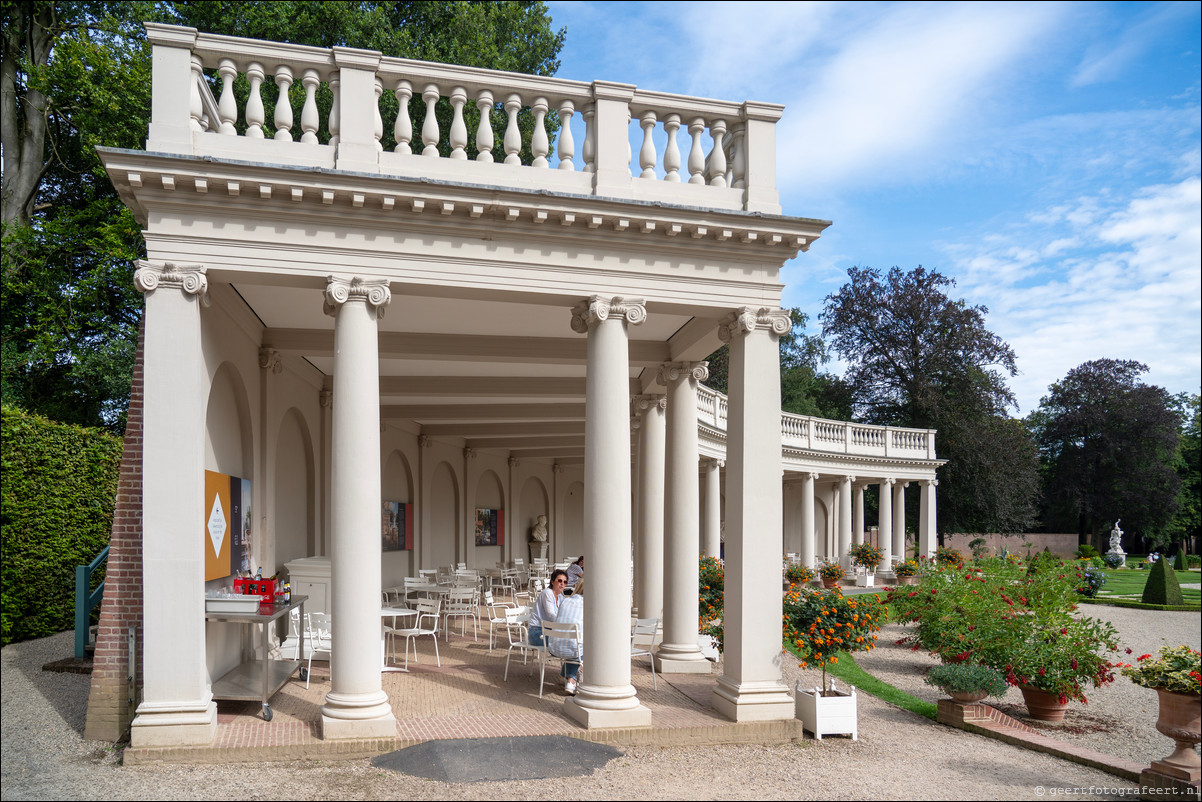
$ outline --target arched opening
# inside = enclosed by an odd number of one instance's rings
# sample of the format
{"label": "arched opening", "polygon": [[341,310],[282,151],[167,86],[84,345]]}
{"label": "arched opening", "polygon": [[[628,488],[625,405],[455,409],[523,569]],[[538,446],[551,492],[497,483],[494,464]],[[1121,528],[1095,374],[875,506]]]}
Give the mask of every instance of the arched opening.
{"label": "arched opening", "polygon": [[456,538],[459,531],[460,497],[457,479],[449,463],[441,462],[434,470],[431,483],[429,530],[423,534],[422,567],[432,568],[456,563]]}
{"label": "arched opening", "polygon": [[311,436],[302,414],[295,408],[290,408],[283,416],[278,433],[273,464],[274,470],[273,496],[275,549],[275,570],[282,570],[285,563],[301,557],[312,556],[315,552],[315,495],[314,453]]}

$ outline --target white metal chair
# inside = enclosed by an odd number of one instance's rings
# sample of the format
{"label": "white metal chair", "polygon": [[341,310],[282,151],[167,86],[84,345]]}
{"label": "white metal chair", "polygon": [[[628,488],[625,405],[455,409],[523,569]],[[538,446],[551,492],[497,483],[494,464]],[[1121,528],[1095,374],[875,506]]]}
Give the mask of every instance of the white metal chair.
{"label": "white metal chair", "polygon": [[657,682],[652,649],[655,643],[659,627],[659,618],[635,619],[632,624],[631,637],[631,657],[648,656],[653,680],[653,689],[657,690]]}
{"label": "white metal chair", "polygon": [[433,639],[437,665],[441,666],[437,643],[437,635],[439,623],[439,614],[440,602],[436,600],[420,600],[417,606],[417,614],[412,627],[386,628],[386,646],[391,654],[393,638],[400,637],[405,638],[405,669],[408,665],[409,641],[413,641],[415,662],[417,657],[416,646],[416,638],[428,635]]}
{"label": "white metal chair", "polygon": [[489,625],[489,651],[492,652],[494,648],[494,632],[496,627],[505,627],[507,624],[506,611],[515,608],[514,604],[510,602],[499,602],[495,600],[492,591],[485,591],[483,601]]}
{"label": "white metal chair", "polygon": [[552,640],[558,641],[556,648],[561,651],[566,651],[576,654],[580,653],[582,645],[581,626],[577,623],[561,623],[544,621],[542,625],[542,635],[547,646],[539,649],[540,671],[539,698],[542,699],[546,663],[550,660],[557,660],[561,665],[574,664],[582,666],[582,659],[575,657],[563,657],[553,652],[550,647]]}
{"label": "white metal chair", "polygon": [[451,618],[456,617],[461,619],[461,634],[466,638],[466,623],[469,618],[473,624],[473,639],[478,641],[478,620],[479,610],[476,602],[474,589],[466,587],[455,587],[448,592],[445,606],[442,614],[445,630],[444,638],[449,642],[450,626]]}
{"label": "white metal chair", "polygon": [[[308,645],[308,661],[306,669],[306,689],[308,689],[311,681],[311,668],[314,655],[318,652],[324,653],[328,661],[332,654],[332,631],[331,618],[327,613],[319,612],[305,614],[306,638]],[[304,646],[302,640],[302,651]]]}
{"label": "white metal chair", "polygon": [[545,646],[534,646],[529,643],[527,623],[529,616],[529,607],[509,608],[505,612],[507,636],[509,643],[505,665],[504,680],[507,681],[510,660],[515,649],[521,652],[525,665],[530,654],[537,654],[541,651],[545,650]]}

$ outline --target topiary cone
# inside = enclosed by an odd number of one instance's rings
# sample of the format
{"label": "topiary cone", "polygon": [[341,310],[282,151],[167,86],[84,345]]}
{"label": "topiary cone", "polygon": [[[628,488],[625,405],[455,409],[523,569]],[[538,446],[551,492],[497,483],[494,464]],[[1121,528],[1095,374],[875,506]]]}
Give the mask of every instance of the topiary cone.
{"label": "topiary cone", "polygon": [[1183,605],[1184,601],[1182,592],[1175,573],[1171,568],[1167,557],[1163,557],[1154,564],[1150,572],[1142,597],[1142,603],[1164,605]]}
{"label": "topiary cone", "polygon": [[1188,570],[1188,560],[1183,547],[1179,547],[1173,565],[1175,571],[1183,571]]}

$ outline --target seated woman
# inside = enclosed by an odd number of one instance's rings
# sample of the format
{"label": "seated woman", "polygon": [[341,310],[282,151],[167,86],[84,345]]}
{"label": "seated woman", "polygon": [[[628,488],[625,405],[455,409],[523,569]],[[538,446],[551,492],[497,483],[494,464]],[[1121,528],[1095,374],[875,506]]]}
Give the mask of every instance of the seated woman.
{"label": "seated woman", "polygon": [[[547,645],[550,653],[562,659],[561,675],[566,681],[566,692],[570,695],[575,695],[580,671],[583,660],[583,641],[560,638],[550,638]],[[566,588],[560,602],[556,622],[562,624],[576,624],[578,632],[583,636],[584,604],[583,597],[574,592],[573,588]]]}
{"label": "seated woman", "polygon": [[573,589],[581,578],[584,572],[583,564],[584,556],[582,555],[573,563],[568,566],[567,571],[567,586]]}
{"label": "seated woman", "polygon": [[543,646],[542,625],[543,621],[556,622],[561,597],[567,581],[566,572],[561,569],[557,569],[552,573],[548,586],[540,592],[532,607],[528,623],[528,639],[530,644],[536,646]]}

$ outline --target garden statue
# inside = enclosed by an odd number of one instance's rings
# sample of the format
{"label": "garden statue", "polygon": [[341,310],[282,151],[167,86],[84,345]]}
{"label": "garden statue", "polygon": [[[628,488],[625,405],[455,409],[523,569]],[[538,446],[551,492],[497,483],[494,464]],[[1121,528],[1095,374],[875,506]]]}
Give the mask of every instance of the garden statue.
{"label": "garden statue", "polygon": [[1125,564],[1125,553],[1121,547],[1121,539],[1123,532],[1119,525],[1122,519],[1117,519],[1110,533],[1108,554],[1114,554],[1119,556],[1123,560],[1119,564],[1120,566]]}

